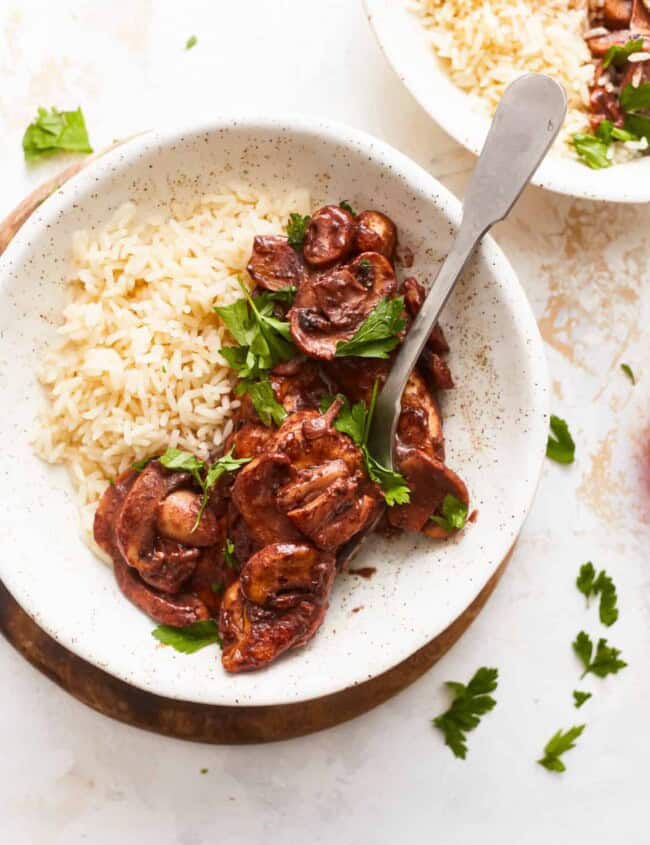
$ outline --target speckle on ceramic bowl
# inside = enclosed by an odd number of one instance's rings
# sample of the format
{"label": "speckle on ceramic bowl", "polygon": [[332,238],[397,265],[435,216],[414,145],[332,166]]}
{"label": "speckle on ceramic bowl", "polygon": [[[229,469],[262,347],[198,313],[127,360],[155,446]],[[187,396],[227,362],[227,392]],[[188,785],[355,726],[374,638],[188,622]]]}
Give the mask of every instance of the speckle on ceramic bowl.
{"label": "speckle on ceramic bowl", "polygon": [[148,208],[167,207],[172,197],[184,200],[237,178],[269,191],[308,186],[315,204],[347,198],[356,208],[377,207],[392,217],[416,259],[410,272],[430,283],[446,253],[460,218],[460,204],[432,177],[395,150],[366,135],[341,126],[295,118],[266,120],[223,118],[203,127],[143,135],[92,163],[35,211],[0,260],[0,374],[5,412],[0,415],[0,436],[3,443],[0,576],[17,601],[48,633],[74,653],[131,684],[157,694],[191,701],[228,705],[268,705],[308,700],[339,691],[385,672],[434,638],[465,610],[494,573],[517,537],[532,501],[543,459],[547,428],[547,371],[542,343],[529,304],[508,262],[490,237],[485,239],[442,319],[451,345],[450,363],[458,386],[442,399],[449,464],[466,480],[479,518],[455,539],[442,542],[408,535],[398,540],[372,539],[353,566],[375,566],[377,571],[369,580],[345,573],[338,577],[324,625],[312,642],[260,672],[231,677],[222,670],[216,647],[188,656],[160,646],[151,636],[152,622],[121,597],[109,568],[93,557],[79,538],[74,498],[65,470],[46,465],[33,455],[28,439],[43,398],[34,373],[46,346],[51,342],[65,299],[64,285],[73,231],[102,225],[119,204],[132,199]]}
{"label": "speckle on ceramic bowl", "polygon": [[[482,149],[490,124],[490,118],[477,110],[470,96],[454,84],[434,53],[429,35],[417,16],[409,8],[406,0],[364,0],[368,18],[384,54],[401,80],[421,106],[449,135],[476,155]],[[650,157],[646,156],[636,158],[609,168],[594,170],[575,158],[552,151],[544,160],[533,177],[532,183],[555,192],[593,200],[637,203],[650,201]]]}

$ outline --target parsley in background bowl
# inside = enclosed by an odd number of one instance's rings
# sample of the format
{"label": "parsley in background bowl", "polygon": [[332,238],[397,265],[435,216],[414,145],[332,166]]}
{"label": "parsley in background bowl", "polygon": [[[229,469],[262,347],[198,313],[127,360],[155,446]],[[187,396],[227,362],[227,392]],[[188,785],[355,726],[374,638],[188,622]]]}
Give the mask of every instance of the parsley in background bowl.
{"label": "parsley in background bowl", "polygon": [[[152,635],[153,622],[123,600],[110,570],[93,556],[78,536],[75,505],[66,471],[42,463],[31,450],[30,433],[42,399],[35,372],[60,320],[74,231],[104,225],[115,208],[132,199],[144,210],[166,212],[172,202],[194,200],[223,183],[244,182],[272,193],[298,187],[310,189],[312,207],[345,199],[356,208],[379,208],[398,224],[402,248],[413,251],[414,265],[399,272],[432,283],[462,216],[459,202],[432,177],[396,150],[367,135],[329,122],[292,117],[269,119],[239,116],[219,118],[208,125],[145,134],[97,159],[37,209],[0,259],[0,357],[12,365],[6,369],[4,400],[13,413],[2,418],[0,429],[6,448],[6,484],[13,491],[2,512],[0,538],[13,553],[0,558],[0,577],[24,609],[50,634],[70,650],[124,681],[157,694],[190,701],[236,706],[282,704],[318,698],[362,683],[396,666],[439,635],[463,613],[497,571],[515,541],[531,505],[545,453],[548,430],[548,381],[543,347],[531,309],[509,263],[491,238],[487,237],[446,308],[442,322],[451,347],[449,361],[457,386],[441,398],[449,461],[467,481],[477,518],[458,536],[436,542],[425,536],[410,535],[394,540],[374,536],[353,564],[377,569],[371,579],[344,572],[336,580],[329,612],[317,638],[260,673],[227,676],[219,663],[214,632],[200,630],[186,654],[161,645]],[[23,543],[26,535],[40,538],[37,543]]]}

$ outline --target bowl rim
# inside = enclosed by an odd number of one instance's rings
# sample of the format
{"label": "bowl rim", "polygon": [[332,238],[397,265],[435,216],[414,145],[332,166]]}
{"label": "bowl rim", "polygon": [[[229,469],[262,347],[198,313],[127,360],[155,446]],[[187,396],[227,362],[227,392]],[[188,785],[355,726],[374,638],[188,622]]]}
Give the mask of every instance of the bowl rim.
{"label": "bowl rim", "polygon": [[[413,18],[413,29],[422,29],[422,39],[426,38],[426,31],[418,22],[403,0],[363,0],[365,12],[372,30],[383,54],[397,76],[425,112],[450,136],[476,156],[481,152],[490,124],[490,117],[478,113],[469,95],[456,86],[442,69],[437,68],[433,48],[429,46],[432,58],[432,73],[428,76],[417,72],[415,65],[403,59],[406,54],[413,55],[404,46],[399,27],[394,26],[395,14]],[[555,193],[601,202],[642,203],[650,201],[650,180],[646,172],[650,165],[650,157],[640,158],[601,170],[594,170],[574,159],[551,152],[544,160],[531,180],[532,184]],[[463,112],[463,121],[458,120],[456,116]]]}
{"label": "bowl rim", "polygon": [[[430,174],[400,151],[369,134],[338,122],[288,113],[267,117],[238,111],[180,127],[154,129],[126,141],[123,146],[111,149],[87,164],[37,209],[19,230],[0,258],[0,288],[3,284],[5,265],[16,263],[35,235],[51,224],[84,193],[86,186],[112,170],[126,168],[148,147],[166,148],[195,136],[203,136],[235,129],[303,134],[347,148],[356,148],[383,167],[388,166],[410,186],[435,201],[436,207],[455,230],[461,224],[462,208],[460,201]],[[405,646],[393,652],[389,664],[367,673],[360,682],[333,684],[319,692],[295,696],[288,700],[273,694],[256,693],[254,703],[219,699],[218,684],[211,700],[181,694],[174,684],[158,677],[156,683],[138,679],[120,667],[118,659],[110,665],[96,657],[83,637],[70,636],[60,630],[55,614],[32,606],[28,586],[12,576],[12,569],[0,560],[0,578],[22,609],[50,636],[70,651],[93,665],[139,689],[172,699],[219,705],[250,707],[296,703],[338,693],[383,674],[401,663],[418,650]],[[486,235],[478,250],[493,276],[497,277],[514,301],[512,308],[521,331],[527,337],[529,354],[527,372],[535,408],[540,412],[534,415],[528,436],[531,450],[537,451],[537,462],[531,461],[532,470],[520,502],[521,521],[516,537],[520,532],[530,511],[539,482],[543,465],[548,427],[550,389],[547,363],[542,339],[530,304],[510,262],[491,236]],[[473,584],[472,600],[478,595],[510,551],[513,541],[511,536],[501,534],[494,543],[494,566],[484,582]],[[459,616],[454,611],[445,622],[421,647],[432,641]]]}

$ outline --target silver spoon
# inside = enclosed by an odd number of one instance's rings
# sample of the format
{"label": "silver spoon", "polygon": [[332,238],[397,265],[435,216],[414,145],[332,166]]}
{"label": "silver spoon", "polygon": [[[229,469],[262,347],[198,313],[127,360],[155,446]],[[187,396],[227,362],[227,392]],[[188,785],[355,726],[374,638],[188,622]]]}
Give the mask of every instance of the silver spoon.
{"label": "silver spoon", "polygon": [[[395,433],[401,407],[401,397],[407,381],[441,312],[462,272],[483,236],[494,224],[506,217],[541,162],[560,130],[566,113],[566,98],[563,88],[551,78],[540,74],[529,74],[519,78],[508,86],[498,106],[486,140],[464,197],[462,221],[451,249],[441,268],[394,361],[389,375],[377,400],[369,434],[368,445],[373,456],[385,466],[392,468]],[[341,547],[337,557],[340,565],[350,559],[369,532],[374,528],[374,524]]]}

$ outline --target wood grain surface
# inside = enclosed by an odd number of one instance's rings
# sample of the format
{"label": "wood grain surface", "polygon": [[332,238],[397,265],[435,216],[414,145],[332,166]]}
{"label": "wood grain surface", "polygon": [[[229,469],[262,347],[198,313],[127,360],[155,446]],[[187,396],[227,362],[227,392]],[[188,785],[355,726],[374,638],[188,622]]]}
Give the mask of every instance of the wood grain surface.
{"label": "wood grain surface", "polygon": [[[420,677],[456,642],[477,616],[498,582],[512,553],[512,549],[470,606],[441,634],[394,668],[368,681],[331,695],[300,703],[258,707],[231,707],[200,704],[157,696],[125,683],[71,653],[42,630],[17,603],[0,580],[0,630],[9,643],[37,669],[78,700],[105,715],[136,727],[185,740],[218,744],[238,744],[277,741],[292,738],[328,728],[357,716],[384,702]],[[83,168],[92,158],[74,164],[35,190],[0,225],[0,254],[32,213],[50,194]]]}

